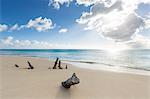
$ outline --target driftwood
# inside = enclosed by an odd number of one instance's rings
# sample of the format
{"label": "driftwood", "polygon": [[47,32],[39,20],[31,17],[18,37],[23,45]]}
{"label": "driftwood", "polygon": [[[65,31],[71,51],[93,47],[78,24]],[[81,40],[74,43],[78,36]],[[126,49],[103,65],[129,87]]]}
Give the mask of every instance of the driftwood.
{"label": "driftwood", "polygon": [[65,68],[66,69],[68,69],[67,64]]}
{"label": "driftwood", "polygon": [[15,67],[19,68],[20,67],[16,64],[15,63]]}
{"label": "driftwood", "polygon": [[57,69],[56,68],[59,58],[57,58],[53,67],[53,69]]}
{"label": "driftwood", "polygon": [[34,68],[29,61],[27,61],[29,66],[28,70],[29,69],[34,69]]}
{"label": "driftwood", "polygon": [[79,84],[80,83],[80,79],[77,77],[75,73],[73,73],[72,77],[61,83],[63,87],[67,89],[71,87],[72,85]]}
{"label": "driftwood", "polygon": [[61,61],[59,59],[59,64],[58,65],[59,69],[63,69],[61,66]]}

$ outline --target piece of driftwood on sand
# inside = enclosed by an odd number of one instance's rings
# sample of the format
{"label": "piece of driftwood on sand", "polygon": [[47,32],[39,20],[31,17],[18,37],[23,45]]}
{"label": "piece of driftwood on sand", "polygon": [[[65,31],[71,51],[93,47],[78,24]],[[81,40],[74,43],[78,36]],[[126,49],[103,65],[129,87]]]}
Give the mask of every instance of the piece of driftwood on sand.
{"label": "piece of driftwood on sand", "polygon": [[15,63],[15,67],[19,68],[20,67],[16,64]]}
{"label": "piece of driftwood on sand", "polygon": [[75,73],[73,73],[72,77],[71,77],[65,81],[61,83],[63,87],[67,89],[71,87],[72,85],[79,84],[80,83],[80,79],[77,77]]}
{"label": "piece of driftwood on sand", "polygon": [[57,69],[57,66],[56,68],[59,58],[57,58],[53,67],[53,69]]}
{"label": "piece of driftwood on sand", "polygon": [[34,68],[29,61],[27,61],[29,66],[28,70],[29,69],[34,69]]}
{"label": "piece of driftwood on sand", "polygon": [[68,66],[66,65],[65,69],[68,69]]}
{"label": "piece of driftwood on sand", "polygon": [[61,67],[61,60],[59,60],[58,68],[60,69],[64,69]]}

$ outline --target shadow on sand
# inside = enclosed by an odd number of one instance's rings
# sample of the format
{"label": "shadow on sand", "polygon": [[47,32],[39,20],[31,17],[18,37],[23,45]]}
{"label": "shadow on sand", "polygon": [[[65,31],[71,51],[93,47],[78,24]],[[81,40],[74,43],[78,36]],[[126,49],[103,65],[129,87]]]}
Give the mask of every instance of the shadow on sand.
{"label": "shadow on sand", "polygon": [[69,89],[65,89],[64,87],[60,86],[57,94],[56,93],[56,98],[54,99],[70,99],[71,97],[71,90]]}

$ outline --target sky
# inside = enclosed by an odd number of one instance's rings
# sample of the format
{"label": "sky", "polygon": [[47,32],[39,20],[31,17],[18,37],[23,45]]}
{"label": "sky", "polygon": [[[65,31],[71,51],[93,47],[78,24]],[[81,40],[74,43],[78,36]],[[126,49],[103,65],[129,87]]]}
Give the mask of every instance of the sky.
{"label": "sky", "polygon": [[150,49],[150,0],[129,0],[131,1],[123,0],[0,0],[0,48],[7,49],[7,48],[20,49],[65,49],[101,49],[112,50],[135,49]]}

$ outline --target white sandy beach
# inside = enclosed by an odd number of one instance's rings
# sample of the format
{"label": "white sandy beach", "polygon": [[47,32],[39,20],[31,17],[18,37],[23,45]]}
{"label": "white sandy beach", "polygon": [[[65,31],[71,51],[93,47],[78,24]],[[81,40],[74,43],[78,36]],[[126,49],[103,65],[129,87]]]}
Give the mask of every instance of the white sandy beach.
{"label": "white sandy beach", "polygon": [[[96,70],[85,69],[76,67],[69,64],[68,65],[68,69],[58,70],[48,69],[49,67],[54,65],[54,62],[47,59],[31,58],[24,57],[8,56],[0,56],[0,89],[0,93],[1,99],[150,99],[150,76],[122,73],[118,73],[106,71]],[[71,76],[75,71],[76,75],[80,78],[80,83],[77,85],[73,86],[69,89],[67,90],[62,87],[61,86],[61,82],[65,80]],[[36,68],[32,70],[25,69],[28,67],[27,60],[31,62],[31,64]],[[16,64],[20,66],[21,67],[17,68],[14,65]],[[65,67],[65,63],[61,66]]]}

